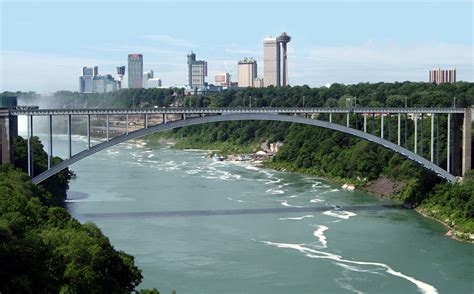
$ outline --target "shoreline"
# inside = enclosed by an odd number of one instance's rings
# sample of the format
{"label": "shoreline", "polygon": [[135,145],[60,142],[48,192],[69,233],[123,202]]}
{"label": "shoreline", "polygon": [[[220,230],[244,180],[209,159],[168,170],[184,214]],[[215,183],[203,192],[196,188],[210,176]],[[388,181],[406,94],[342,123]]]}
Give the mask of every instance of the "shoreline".
{"label": "shoreline", "polygon": [[[322,179],[337,185],[341,185],[341,189],[345,185],[349,185],[354,187],[354,189],[345,189],[343,190],[363,192],[381,198],[387,198],[396,201],[400,201],[399,199],[393,198],[387,195],[383,195],[373,190],[363,189],[357,185],[354,184],[355,180],[343,179],[338,179],[307,173],[297,170],[289,170],[285,168],[265,165],[265,162],[269,162],[272,157],[262,160],[251,158],[248,160],[227,160],[228,156],[236,157],[248,155],[249,154],[231,154],[226,156],[223,161],[232,162],[250,162],[254,166],[258,168],[265,168],[282,172],[293,172],[301,174],[308,174]],[[434,217],[423,212],[423,208],[413,207],[405,207],[420,214],[421,216],[429,218],[445,226],[449,230],[443,235],[460,242],[464,242],[474,244],[474,239],[470,236],[474,236],[474,234],[461,232],[452,227],[440,219]],[[214,152],[220,150],[211,150],[191,148],[184,148],[180,150],[188,151],[193,150],[195,151],[200,150],[204,152]],[[465,239],[458,236],[469,236]],[[172,144],[167,144],[174,146],[176,142],[175,140]],[[368,186],[366,182],[364,187]]]}

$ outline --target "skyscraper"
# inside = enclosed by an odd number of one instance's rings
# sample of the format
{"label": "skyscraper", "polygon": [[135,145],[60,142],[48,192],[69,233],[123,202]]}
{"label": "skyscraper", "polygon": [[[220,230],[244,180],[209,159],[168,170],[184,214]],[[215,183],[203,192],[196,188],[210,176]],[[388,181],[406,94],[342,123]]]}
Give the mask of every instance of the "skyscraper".
{"label": "skyscraper", "polygon": [[284,85],[285,87],[288,83],[288,77],[287,54],[287,43],[291,41],[291,37],[284,32],[276,38],[264,38],[264,83],[266,87],[271,85],[278,86]]}
{"label": "skyscraper", "polygon": [[91,67],[83,67],[82,70],[82,76],[79,77],[79,92],[82,93],[92,93],[93,91],[93,76],[95,71],[99,72],[98,71],[98,67],[97,66],[93,68]]}
{"label": "skyscraper", "polygon": [[456,82],[456,69],[443,70],[439,68],[437,69],[433,69],[429,71],[429,82],[438,84],[445,83],[449,83]]}
{"label": "skyscraper", "polygon": [[272,38],[265,38],[264,41],[264,83],[265,87],[273,85],[274,86],[280,86],[280,48],[276,38],[270,37]]}
{"label": "skyscraper", "polygon": [[143,74],[143,88],[148,88],[148,80],[152,79],[154,78],[154,74],[153,70],[149,70],[151,71],[145,72]]}
{"label": "skyscraper", "polygon": [[206,85],[205,80],[206,75],[207,77],[207,62],[202,60],[196,60],[196,55],[191,50],[191,53],[187,55],[188,71],[188,86],[191,88],[202,87]]}
{"label": "skyscraper", "polygon": [[131,88],[143,88],[143,55],[141,54],[129,54],[128,57],[128,87]]}
{"label": "skyscraper", "polygon": [[238,86],[241,87],[254,87],[254,81],[257,77],[257,62],[252,58],[243,58],[245,59],[239,61],[238,64]]}

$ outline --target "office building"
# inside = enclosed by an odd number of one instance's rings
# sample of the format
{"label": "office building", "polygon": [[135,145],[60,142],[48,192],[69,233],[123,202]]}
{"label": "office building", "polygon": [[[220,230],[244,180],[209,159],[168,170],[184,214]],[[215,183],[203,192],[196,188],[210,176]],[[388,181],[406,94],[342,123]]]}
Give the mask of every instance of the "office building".
{"label": "office building", "polygon": [[231,77],[230,73],[220,73],[215,76],[215,82],[217,86],[229,87],[231,82]]}
{"label": "office building", "polygon": [[244,59],[239,61],[238,64],[238,86],[241,87],[254,87],[254,81],[257,77],[257,62],[252,58],[246,58]]}
{"label": "office building", "polygon": [[288,76],[287,53],[287,43],[291,42],[291,37],[284,32],[276,38],[264,38],[264,86],[284,86],[288,85]]}
{"label": "office building", "polygon": [[153,77],[154,79],[154,74],[153,70],[149,70],[151,71],[145,72],[143,74],[143,88],[148,88],[148,80],[152,79]]}
{"label": "office building", "polygon": [[141,54],[129,54],[128,57],[128,87],[131,88],[143,88],[143,55]]}
{"label": "office building", "polygon": [[79,92],[82,93],[92,93],[93,84],[92,79],[93,81],[94,72],[97,71],[98,73],[98,68],[97,66],[93,68],[91,67],[83,67],[82,70],[82,76],[79,77]]}
{"label": "office building", "polygon": [[188,87],[193,88],[199,87],[203,87],[206,85],[205,78],[207,75],[207,62],[202,60],[196,60],[196,55],[191,50],[191,53],[187,55],[188,73]]}
{"label": "office building", "polygon": [[264,83],[265,87],[272,86],[280,86],[280,48],[276,38],[264,38],[264,58],[263,62],[264,70]]}
{"label": "office building", "polygon": [[112,75],[108,74],[106,75],[98,75],[93,77],[93,93],[103,93],[115,91],[118,89],[118,81],[115,80]]}
{"label": "office building", "polygon": [[118,87],[118,89],[121,89],[123,84],[123,77],[125,74],[125,66],[120,66],[116,68],[117,70],[117,74],[119,77],[119,79],[117,83]]}
{"label": "office building", "polygon": [[254,87],[257,88],[263,88],[264,86],[264,79],[262,78],[255,78],[254,81]]}
{"label": "office building", "polygon": [[452,83],[456,82],[456,69],[443,70],[439,68],[437,69],[433,69],[429,71],[429,82],[432,83],[440,84],[445,83]]}
{"label": "office building", "polygon": [[162,86],[162,82],[160,78],[150,78],[152,79],[148,79],[147,84],[147,88],[161,88]]}

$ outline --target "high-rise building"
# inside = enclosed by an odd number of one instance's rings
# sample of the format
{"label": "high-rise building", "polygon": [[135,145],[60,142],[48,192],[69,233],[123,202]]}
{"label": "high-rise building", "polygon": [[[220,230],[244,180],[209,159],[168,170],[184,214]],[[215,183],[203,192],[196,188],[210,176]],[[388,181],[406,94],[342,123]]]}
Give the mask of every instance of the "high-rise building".
{"label": "high-rise building", "polygon": [[98,75],[93,77],[93,93],[103,93],[115,91],[118,89],[118,81],[115,80],[112,75],[108,74],[106,75]]}
{"label": "high-rise building", "polygon": [[153,70],[149,70],[151,71],[145,72],[143,74],[143,88],[148,88],[148,80],[152,79],[153,77],[154,79],[154,74]]}
{"label": "high-rise building", "polygon": [[288,83],[288,76],[287,53],[287,43],[291,41],[291,37],[284,32],[276,38],[264,38],[264,83],[266,87],[271,85],[276,86],[286,86]]}
{"label": "high-rise building", "polygon": [[160,78],[150,78],[152,79],[148,79],[147,86],[149,88],[158,88],[162,87],[162,82]]}
{"label": "high-rise building", "polygon": [[432,83],[440,84],[445,83],[451,83],[456,82],[456,70],[455,68],[447,70],[443,70],[439,68],[437,69],[433,69],[429,71],[429,82]]}
{"label": "high-rise building", "polygon": [[124,74],[125,76],[125,66],[120,66],[115,69],[117,69],[117,73],[119,77],[118,83],[117,86],[118,84],[118,89],[121,89],[122,88],[123,78]]}
{"label": "high-rise building", "polygon": [[98,71],[98,67],[97,66],[93,68],[89,67],[83,67],[82,70],[82,76],[79,77],[79,92],[82,93],[92,93],[93,91],[93,76],[95,71],[99,72]]}
{"label": "high-rise building", "polygon": [[252,58],[243,58],[245,59],[239,61],[238,64],[238,86],[241,87],[254,87],[254,81],[257,77],[257,61]]}
{"label": "high-rise building", "polygon": [[131,88],[143,88],[143,55],[141,54],[129,54],[128,57],[128,87]]}
{"label": "high-rise building", "polygon": [[207,75],[207,62],[202,60],[196,60],[196,55],[191,50],[191,53],[187,55],[188,71],[188,86],[191,88],[202,87],[206,85],[205,78]]}
{"label": "high-rise building", "polygon": [[217,86],[221,86],[226,87],[230,86],[231,81],[231,77],[230,73],[220,73],[215,76],[215,82]]}
{"label": "high-rise building", "polygon": [[265,38],[264,41],[264,83],[265,87],[273,85],[274,86],[280,86],[280,48],[276,38]]}
{"label": "high-rise building", "polygon": [[264,86],[264,82],[263,78],[255,78],[254,81],[254,87],[257,88],[263,88]]}

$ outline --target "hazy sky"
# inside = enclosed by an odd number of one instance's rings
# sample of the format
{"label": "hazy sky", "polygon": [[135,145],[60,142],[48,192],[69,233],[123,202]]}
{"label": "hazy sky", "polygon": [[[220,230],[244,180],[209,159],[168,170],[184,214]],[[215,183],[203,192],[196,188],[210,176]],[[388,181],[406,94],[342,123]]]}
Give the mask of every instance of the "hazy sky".
{"label": "hazy sky", "polygon": [[1,19],[1,63],[0,91],[11,90],[50,92],[61,90],[78,90],[78,79],[82,66],[99,66],[99,73],[115,73],[115,66],[127,64],[127,53],[144,53],[144,70],[153,69],[165,86],[186,84],[186,55],[191,49],[197,54],[197,58],[207,60],[209,69],[208,82],[213,82],[215,73],[230,71],[235,81],[237,77],[237,61],[245,56],[257,58],[259,76],[263,74],[263,38],[285,31],[293,38],[289,46],[289,80],[292,85],[307,84],[314,87],[335,82],[348,83],[387,81],[428,81],[428,69],[436,67],[457,67],[459,80],[474,81],[473,54],[473,2],[435,1],[410,2],[406,1],[276,1],[221,1],[152,1],[80,1],[0,1]]}

